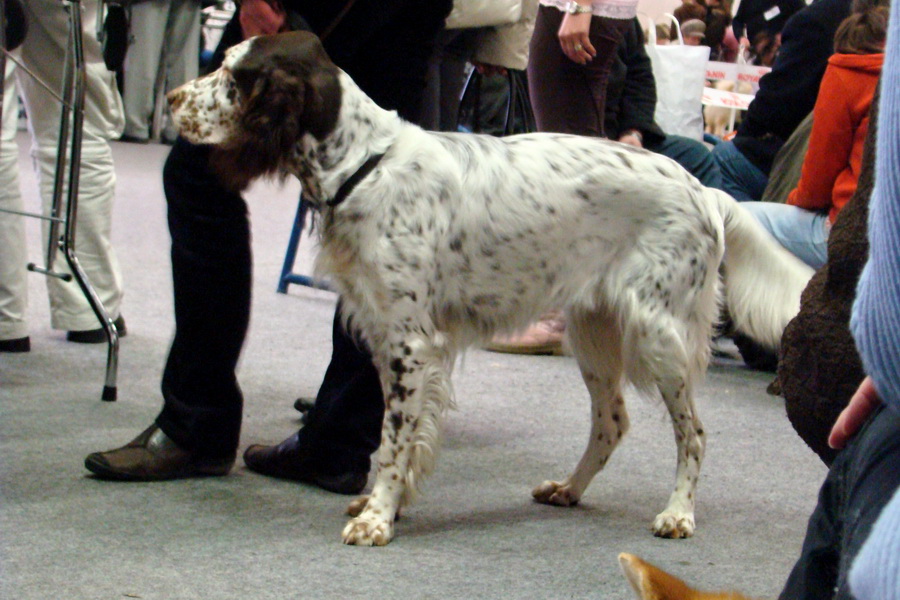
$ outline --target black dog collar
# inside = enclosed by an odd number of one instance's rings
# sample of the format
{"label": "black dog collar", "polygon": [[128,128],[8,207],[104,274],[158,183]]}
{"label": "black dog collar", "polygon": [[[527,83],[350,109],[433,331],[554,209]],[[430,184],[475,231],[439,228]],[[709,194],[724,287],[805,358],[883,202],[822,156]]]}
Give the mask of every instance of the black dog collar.
{"label": "black dog collar", "polygon": [[352,175],[340,186],[332,199],[325,202],[327,206],[334,207],[343,202],[346,198],[361,181],[376,168],[384,156],[384,152],[372,156]]}

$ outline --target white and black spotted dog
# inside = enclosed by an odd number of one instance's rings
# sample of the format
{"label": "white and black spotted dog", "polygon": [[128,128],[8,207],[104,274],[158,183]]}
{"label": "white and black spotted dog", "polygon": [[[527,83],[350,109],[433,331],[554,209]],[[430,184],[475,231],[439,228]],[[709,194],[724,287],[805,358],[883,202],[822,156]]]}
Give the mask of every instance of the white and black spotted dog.
{"label": "white and black spotted dog", "polygon": [[784,327],[798,309],[800,295],[812,271],[779,247],[731,197],[705,187],[670,159],[614,142],[570,135],[534,134],[500,138],[479,135],[429,133],[376,106],[330,59],[312,34],[294,33],[250,39],[231,49],[221,69],[169,94],[180,132],[192,143],[215,145],[220,173],[238,190],[261,175],[298,176],[305,198],[319,211],[321,238],[316,270],[329,276],[344,300],[346,312],[370,346],[382,378],[386,407],[376,480],[371,495],[354,502],[342,539],[348,544],[383,545],[393,538],[395,516],[433,466],[439,443],[442,415],[451,402],[450,372],[458,353],[493,336],[518,331],[549,309],[565,308],[569,339],[592,401],[592,425],[587,448],[573,473],[561,481],[545,481],[532,491],[538,502],[564,506],[576,505],[595,474],[601,470],[630,425],[621,392],[626,380],[644,392],[660,391],[673,422],[677,448],[677,478],[668,505],[651,526],[657,536],[677,538],[694,534],[694,495],[706,438],[692,396],[707,366],[712,326],[719,312],[719,272],[724,273],[724,299],[735,326],[769,348],[777,348]]}

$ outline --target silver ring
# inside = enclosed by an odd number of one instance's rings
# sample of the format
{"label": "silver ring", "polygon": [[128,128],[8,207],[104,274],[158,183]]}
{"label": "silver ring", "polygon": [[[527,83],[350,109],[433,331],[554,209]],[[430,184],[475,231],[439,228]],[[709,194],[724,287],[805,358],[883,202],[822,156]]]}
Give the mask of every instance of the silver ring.
{"label": "silver ring", "polygon": [[580,44],[575,44],[574,46],[574,50],[577,52],[579,52],[583,50],[583,46]]}

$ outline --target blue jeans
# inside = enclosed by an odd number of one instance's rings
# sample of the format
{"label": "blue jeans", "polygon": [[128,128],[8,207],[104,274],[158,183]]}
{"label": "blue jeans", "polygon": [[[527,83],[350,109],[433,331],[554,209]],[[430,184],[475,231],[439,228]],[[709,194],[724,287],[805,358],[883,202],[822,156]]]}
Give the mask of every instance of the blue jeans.
{"label": "blue jeans", "polygon": [[761,199],[768,182],[768,175],[762,171],[752,163],[734,146],[733,142],[729,141],[716,144],[712,150],[713,157],[719,166],[723,180],[723,189],[738,201],[742,202]]}
{"label": "blue jeans", "polygon": [[748,209],[766,230],[785,248],[804,262],[816,270],[827,262],[827,244],[830,227],[827,213],[813,211],[790,205],[771,202],[743,202],[742,206]]}
{"label": "blue jeans", "polygon": [[693,139],[677,135],[667,135],[661,142],[646,144],[645,149],[666,156],[674,160],[696,177],[704,186],[724,190],[722,174],[709,149],[702,143]]}
{"label": "blue jeans", "polygon": [[885,407],[880,407],[845,448],[838,454],[820,490],[817,505],[808,522],[808,527],[800,555],[780,595],[778,600],[818,600],[824,598],[836,600],[851,600],[848,582],[848,574],[853,561],[882,510],[900,486],[900,470],[896,467],[900,454],[900,416]]}

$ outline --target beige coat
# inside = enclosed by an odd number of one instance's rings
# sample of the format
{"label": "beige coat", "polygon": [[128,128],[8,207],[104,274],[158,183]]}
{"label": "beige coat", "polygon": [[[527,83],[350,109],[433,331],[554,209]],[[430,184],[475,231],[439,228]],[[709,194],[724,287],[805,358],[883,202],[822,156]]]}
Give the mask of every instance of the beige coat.
{"label": "beige coat", "polygon": [[[448,28],[463,26],[489,25],[480,39],[473,61],[496,65],[507,68],[524,70],[527,66],[529,45],[534,26],[538,7],[538,0],[456,0],[447,22]],[[500,18],[502,22],[483,22],[480,18],[479,12],[483,12],[489,4],[491,14],[502,16],[485,18]]]}

